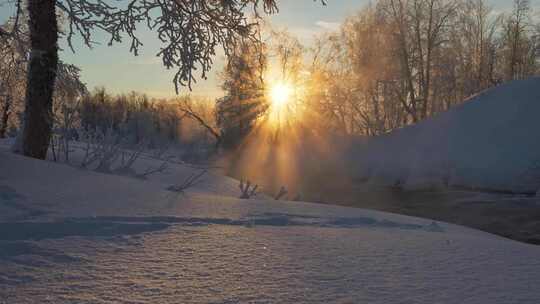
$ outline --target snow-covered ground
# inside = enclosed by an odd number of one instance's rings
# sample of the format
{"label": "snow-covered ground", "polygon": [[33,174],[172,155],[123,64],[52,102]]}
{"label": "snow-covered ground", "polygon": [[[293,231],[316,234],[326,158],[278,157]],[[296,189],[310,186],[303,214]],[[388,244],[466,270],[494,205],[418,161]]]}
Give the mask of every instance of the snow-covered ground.
{"label": "snow-covered ground", "polygon": [[540,77],[510,82],[479,94],[463,104],[420,123],[356,145],[350,161],[355,163],[354,176],[379,185],[398,185],[406,189],[422,189],[452,186],[463,186],[467,188],[519,192],[536,193],[540,188]]}
{"label": "snow-covered ground", "polygon": [[464,227],[422,219],[366,210],[298,202],[281,202],[262,199],[240,201],[236,181],[212,174],[205,183],[183,194],[166,191],[168,186],[191,169],[181,165],[173,165],[167,173],[144,180],[122,176],[103,174],[55,163],[26,158],[4,151],[0,152],[0,303],[358,303],[538,303],[540,296],[540,247],[513,241]]}

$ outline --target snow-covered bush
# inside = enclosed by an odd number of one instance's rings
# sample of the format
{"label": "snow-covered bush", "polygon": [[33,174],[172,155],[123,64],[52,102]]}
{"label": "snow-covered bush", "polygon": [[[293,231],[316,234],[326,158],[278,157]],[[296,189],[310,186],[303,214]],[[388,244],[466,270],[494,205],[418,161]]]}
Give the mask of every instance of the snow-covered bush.
{"label": "snow-covered bush", "polygon": [[79,136],[83,144],[84,155],[80,163],[81,168],[87,168],[104,173],[112,173],[120,175],[130,176],[144,179],[149,176],[156,173],[164,172],[168,167],[169,160],[165,158],[159,166],[148,167],[143,173],[138,173],[132,168],[142,155],[144,150],[144,145],[135,146],[126,144],[125,135],[121,133],[115,133],[112,129],[108,129],[105,133],[98,131],[91,132],[81,131]]}

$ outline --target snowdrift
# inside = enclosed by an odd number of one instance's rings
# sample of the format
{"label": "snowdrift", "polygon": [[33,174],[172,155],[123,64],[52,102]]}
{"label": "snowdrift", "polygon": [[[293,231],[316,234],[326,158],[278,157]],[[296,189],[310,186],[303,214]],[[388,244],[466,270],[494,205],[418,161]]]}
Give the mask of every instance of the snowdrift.
{"label": "snowdrift", "polygon": [[355,170],[355,177],[377,185],[398,186],[412,190],[452,186],[486,190],[503,191],[535,194],[540,188],[540,77],[510,82],[478,94],[463,104],[425,121],[367,141],[358,141],[351,155]]}
{"label": "snowdrift", "polygon": [[[32,159],[0,151],[0,300],[9,303],[35,303],[44,300],[51,303],[406,303],[537,303],[540,293],[534,282],[540,281],[540,247],[517,242],[472,229],[429,220],[374,211],[299,202],[284,202],[260,199],[240,200],[227,190],[219,195],[216,185],[229,184],[232,180],[214,177],[212,181],[182,195],[165,190],[171,181],[165,177],[146,180],[93,172],[51,162]],[[178,167],[176,175],[189,168]]]}

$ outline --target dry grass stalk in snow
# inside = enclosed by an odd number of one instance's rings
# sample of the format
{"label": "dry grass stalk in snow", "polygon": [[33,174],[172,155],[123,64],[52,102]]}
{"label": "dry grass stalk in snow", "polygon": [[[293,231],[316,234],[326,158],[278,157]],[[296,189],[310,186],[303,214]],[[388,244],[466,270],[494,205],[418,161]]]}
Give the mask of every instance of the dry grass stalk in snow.
{"label": "dry grass stalk in snow", "polygon": [[239,186],[239,187],[241,191],[240,199],[249,199],[256,196],[258,194],[257,190],[259,185],[255,184],[252,185],[252,184],[249,180],[245,181],[243,180],[245,179],[241,179]]}
{"label": "dry grass stalk in snow", "polygon": [[168,167],[168,161],[166,160],[164,161],[163,161],[159,167],[155,168],[150,167],[144,172],[140,174],[136,174],[136,177],[144,179],[149,176],[156,173],[160,173],[166,171]]}
{"label": "dry grass stalk in snow", "polygon": [[284,186],[282,186],[279,191],[274,198],[275,200],[279,200],[285,196],[288,192]]}
{"label": "dry grass stalk in snow", "polygon": [[142,150],[137,150],[130,152],[125,152],[121,149],[122,137],[118,134],[116,134],[110,129],[105,132],[101,132],[97,131],[93,132],[82,131],[81,137],[85,144],[83,148],[85,154],[80,166],[83,168],[88,168],[96,163],[94,171],[106,173],[110,173],[113,171],[112,166],[121,156],[121,166],[115,170],[118,171],[124,171],[129,169],[141,154]]}
{"label": "dry grass stalk in snow", "polygon": [[[118,174],[131,175],[138,177],[140,176],[132,169],[133,164],[138,160],[141,155],[143,151],[143,145],[139,145],[139,147],[135,150],[120,150],[119,152],[121,156],[120,159],[120,165],[114,169],[114,173]],[[148,175],[158,172],[161,172],[165,169],[153,172],[149,174],[143,174],[142,178]],[[150,167],[147,171],[151,171]]]}
{"label": "dry grass stalk in snow", "polygon": [[174,192],[180,193],[184,193],[184,191],[202,182],[202,178],[207,172],[207,170],[201,170],[203,171],[193,173],[180,184],[176,185],[172,185],[167,188],[167,190]]}

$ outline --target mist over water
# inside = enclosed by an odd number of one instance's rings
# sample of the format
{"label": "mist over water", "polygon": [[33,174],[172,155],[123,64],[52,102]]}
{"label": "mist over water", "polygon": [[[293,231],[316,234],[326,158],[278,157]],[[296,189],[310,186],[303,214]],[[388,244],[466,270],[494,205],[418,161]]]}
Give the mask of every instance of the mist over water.
{"label": "mist over water", "polygon": [[296,128],[278,133],[262,129],[253,132],[240,147],[221,158],[218,163],[224,167],[227,174],[238,179],[247,179],[261,186],[264,192],[273,196],[283,187],[288,191],[287,199],[291,200],[296,199],[321,201],[320,194],[333,192],[343,188],[350,187],[352,182],[350,166],[347,166],[347,153],[350,148],[351,138],[328,134],[324,135],[300,128]]}

